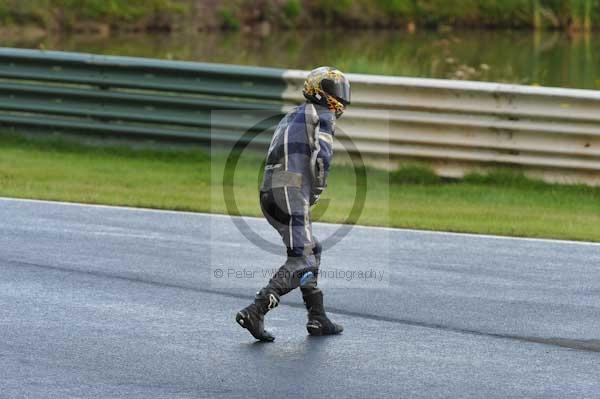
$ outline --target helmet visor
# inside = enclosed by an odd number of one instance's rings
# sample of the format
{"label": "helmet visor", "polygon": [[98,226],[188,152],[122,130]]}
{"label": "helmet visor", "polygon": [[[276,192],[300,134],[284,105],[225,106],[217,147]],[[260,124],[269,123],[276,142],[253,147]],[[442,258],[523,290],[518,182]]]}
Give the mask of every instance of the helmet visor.
{"label": "helmet visor", "polygon": [[322,89],[328,94],[333,96],[341,102],[346,106],[350,104],[350,85],[347,79],[343,79],[339,81],[336,81],[332,79],[324,79],[321,83]]}

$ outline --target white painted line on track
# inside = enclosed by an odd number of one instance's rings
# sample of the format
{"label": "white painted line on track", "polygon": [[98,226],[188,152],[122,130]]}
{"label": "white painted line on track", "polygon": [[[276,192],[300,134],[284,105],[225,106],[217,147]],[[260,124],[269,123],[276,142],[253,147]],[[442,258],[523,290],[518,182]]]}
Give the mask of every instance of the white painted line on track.
{"label": "white painted line on track", "polygon": [[[504,240],[514,240],[535,242],[595,246],[600,246],[600,242],[576,241],[542,238],[518,237],[469,233],[451,232],[427,230],[422,230],[406,228],[399,228],[375,226],[355,225],[353,228],[391,231],[420,234],[439,235],[478,238],[484,238]],[[92,204],[46,200],[0,197],[0,201],[38,203],[53,204],[70,206],[115,209],[143,212],[189,215],[204,217],[238,218],[249,219],[254,219],[264,221],[264,218],[252,216],[232,216],[225,214],[182,211],[125,206]],[[334,223],[318,222],[314,225],[338,225]]]}

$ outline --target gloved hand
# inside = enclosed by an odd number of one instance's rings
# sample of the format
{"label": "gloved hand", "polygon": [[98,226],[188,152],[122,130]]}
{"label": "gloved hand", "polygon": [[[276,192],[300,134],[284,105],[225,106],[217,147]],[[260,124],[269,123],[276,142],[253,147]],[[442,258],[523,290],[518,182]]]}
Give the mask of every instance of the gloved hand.
{"label": "gloved hand", "polygon": [[320,194],[316,194],[315,193],[311,194],[310,202],[310,206],[317,204],[320,198]]}

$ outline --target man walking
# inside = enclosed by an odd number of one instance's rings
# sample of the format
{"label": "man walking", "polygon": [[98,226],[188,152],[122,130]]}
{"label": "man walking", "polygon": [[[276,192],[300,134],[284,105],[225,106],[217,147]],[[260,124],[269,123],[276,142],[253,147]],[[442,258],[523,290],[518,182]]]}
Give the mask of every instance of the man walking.
{"label": "man walking", "polygon": [[311,71],[305,82],[303,92],[306,102],[289,112],[281,121],[275,131],[268,151],[263,180],[260,191],[260,201],[262,212],[270,224],[278,231],[287,249],[287,260],[272,277],[266,286],[257,293],[253,303],[237,313],[236,320],[240,326],[247,329],[257,339],[263,341],[274,341],[274,336],[264,330],[264,315],[279,304],[280,297],[300,286],[308,313],[307,332],[312,335],[325,335],[338,334],[343,331],[343,327],[329,320],[324,309],[322,292],[317,285],[321,254],[321,246],[312,233],[310,207],[316,204],[326,185],[333,152],[333,140],[336,121],[350,103],[350,86],[346,77],[338,70],[328,67],[321,67]]}

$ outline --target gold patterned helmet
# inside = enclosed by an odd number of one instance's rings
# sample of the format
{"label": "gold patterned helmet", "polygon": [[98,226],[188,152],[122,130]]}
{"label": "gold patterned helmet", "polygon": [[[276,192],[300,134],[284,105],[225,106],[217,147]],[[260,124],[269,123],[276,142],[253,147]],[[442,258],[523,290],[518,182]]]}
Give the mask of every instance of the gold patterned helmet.
{"label": "gold patterned helmet", "polygon": [[308,101],[325,106],[335,113],[337,118],[341,117],[347,105],[350,105],[350,85],[348,80],[342,72],[334,68],[324,66],[315,69],[310,72],[304,84],[303,95]]}

